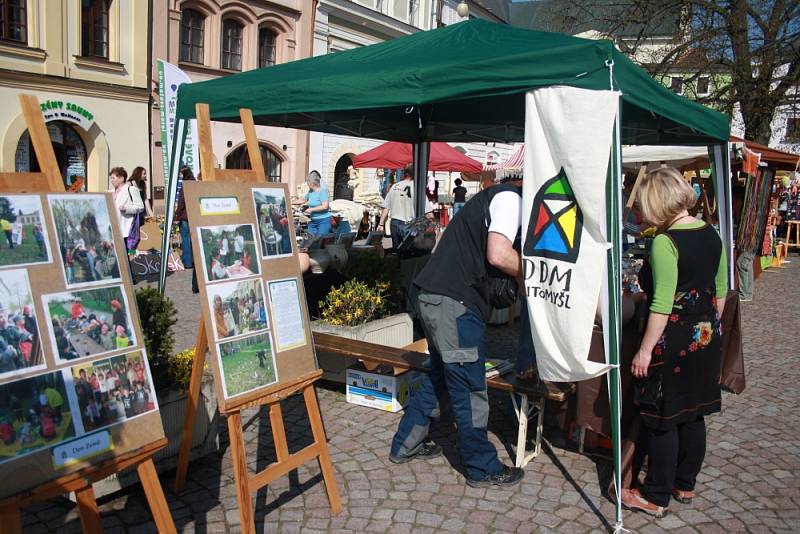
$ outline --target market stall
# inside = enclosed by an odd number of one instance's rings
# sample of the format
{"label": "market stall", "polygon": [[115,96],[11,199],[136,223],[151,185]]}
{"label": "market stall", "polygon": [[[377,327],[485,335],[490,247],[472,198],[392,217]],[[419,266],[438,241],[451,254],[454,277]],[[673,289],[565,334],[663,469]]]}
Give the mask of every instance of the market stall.
{"label": "market stall", "polygon": [[[380,168],[399,169],[413,163],[413,146],[408,143],[389,141],[352,158],[354,168]],[[443,142],[431,142],[430,147],[430,152],[428,164],[428,171],[434,171],[480,172],[481,164]]]}
{"label": "market stall", "polygon": [[745,256],[741,275],[757,279],[763,271],[772,265],[772,259],[780,240],[786,236],[777,230],[782,225],[777,216],[777,203],[780,186],[777,182],[779,172],[786,174],[796,170],[800,161],[800,156],[778,150],[744,139],[732,136],[731,141],[739,156],[733,168],[733,177],[740,194],[733,196],[737,199],[734,217],[737,225],[736,240],[736,256],[738,261]]}
{"label": "market stall", "polygon": [[[621,483],[618,440],[620,323],[621,195],[621,144],[684,144],[708,147],[714,176],[728,176],[728,117],[672,93],[631,62],[608,41],[581,39],[564,35],[530,31],[480,20],[473,20],[341,53],[321,56],[180,87],[175,138],[172,149],[172,160],[179,162],[181,141],[199,103],[209,104],[211,120],[238,122],[240,108],[251,108],[256,124],[304,129],[414,143],[418,213],[423,207],[430,141],[523,142],[526,135],[526,111],[539,90],[562,87],[607,94],[614,102],[610,157],[603,165],[608,176],[595,175],[594,192],[605,192],[604,222],[592,227],[593,237],[613,245],[609,253],[603,252],[607,269],[593,274],[603,278],[602,305],[605,311],[604,350],[610,368],[609,379],[617,486]],[[715,180],[723,239],[728,255],[732,240],[729,219],[730,197],[728,180]],[[167,205],[171,205],[176,179],[172,176]],[[525,198],[532,195],[526,166]],[[583,157],[577,150],[569,154],[572,161]],[[617,508],[617,526],[621,529],[621,509]],[[369,84],[370,91],[353,90]]]}

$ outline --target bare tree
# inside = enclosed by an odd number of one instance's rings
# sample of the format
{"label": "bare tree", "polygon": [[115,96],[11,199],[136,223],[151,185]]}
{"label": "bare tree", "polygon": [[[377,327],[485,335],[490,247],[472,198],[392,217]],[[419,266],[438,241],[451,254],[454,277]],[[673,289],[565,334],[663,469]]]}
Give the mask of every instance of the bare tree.
{"label": "bare tree", "polygon": [[551,0],[546,17],[554,27],[542,28],[541,17],[535,27],[574,34],[589,30],[595,30],[617,42],[621,49],[645,67],[657,78],[680,73],[689,84],[703,77],[713,80],[707,94],[697,96],[698,101],[731,114],[737,103],[749,138],[765,145],[770,141],[771,123],[779,106],[798,103],[800,79],[800,0],[578,0],[574,2]]}

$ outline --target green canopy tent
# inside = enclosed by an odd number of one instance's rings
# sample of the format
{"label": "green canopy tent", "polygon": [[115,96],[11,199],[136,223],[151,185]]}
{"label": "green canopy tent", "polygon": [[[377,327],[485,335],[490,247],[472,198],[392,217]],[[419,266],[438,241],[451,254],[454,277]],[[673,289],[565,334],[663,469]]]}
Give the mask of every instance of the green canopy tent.
{"label": "green canopy tent", "polygon": [[[428,141],[519,142],[524,140],[526,91],[558,85],[587,89],[621,91],[621,104],[606,185],[608,204],[608,227],[613,246],[608,255],[609,313],[616,328],[609,333],[609,364],[618,363],[621,235],[620,224],[621,144],[708,145],[716,176],[728,176],[727,143],[729,132],[728,117],[671,93],[612,46],[612,42],[521,29],[476,19],[349,51],[310,58],[180,87],[171,160],[179,162],[182,136],[199,103],[209,104],[212,121],[239,122],[239,109],[250,108],[257,124],[415,143],[418,207],[424,200]],[[720,209],[721,232],[726,243],[732,243],[729,224],[730,196],[728,180],[716,180]],[[612,413],[619,414],[619,372],[614,368],[609,375]],[[172,166],[167,203],[169,216],[175,193],[177,164]],[[615,467],[619,487],[619,426],[614,423]],[[617,523],[621,527],[621,508],[617,508]]]}

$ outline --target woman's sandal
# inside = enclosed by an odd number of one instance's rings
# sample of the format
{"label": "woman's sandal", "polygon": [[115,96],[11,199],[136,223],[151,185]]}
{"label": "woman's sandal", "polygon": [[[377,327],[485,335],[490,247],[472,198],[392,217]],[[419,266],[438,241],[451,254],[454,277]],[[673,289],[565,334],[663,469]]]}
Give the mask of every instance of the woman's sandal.
{"label": "woman's sandal", "polygon": [[627,509],[635,511],[640,511],[657,518],[663,518],[668,512],[668,507],[659,506],[650,502],[642,496],[639,490],[635,488],[633,489],[623,489],[622,502],[623,506]]}
{"label": "woman's sandal", "polygon": [[693,498],[697,495],[692,491],[686,490],[682,490],[675,488],[672,493],[673,499],[678,502],[684,504],[691,504]]}

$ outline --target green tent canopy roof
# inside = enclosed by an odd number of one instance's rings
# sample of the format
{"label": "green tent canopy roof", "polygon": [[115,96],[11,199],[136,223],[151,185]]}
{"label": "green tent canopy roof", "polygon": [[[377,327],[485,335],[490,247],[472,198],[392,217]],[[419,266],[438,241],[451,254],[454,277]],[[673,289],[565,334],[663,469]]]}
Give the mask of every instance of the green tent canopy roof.
{"label": "green tent canopy roof", "polygon": [[407,142],[432,141],[483,141],[522,142],[524,135],[525,107],[524,94],[533,88],[560,85],[599,90],[610,89],[608,62],[613,62],[614,89],[623,91],[623,144],[707,144],[727,141],[729,132],[727,116],[676,95],[658,83],[605,40],[590,40],[552,33],[527,30],[476,19],[348,51],[319,56],[179,87],[177,118],[194,118],[196,103],[209,103],[212,120],[238,122],[240,108],[251,108],[256,124],[295,128]]}

